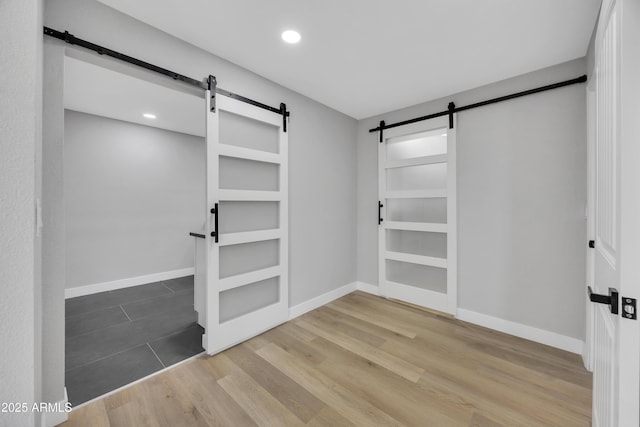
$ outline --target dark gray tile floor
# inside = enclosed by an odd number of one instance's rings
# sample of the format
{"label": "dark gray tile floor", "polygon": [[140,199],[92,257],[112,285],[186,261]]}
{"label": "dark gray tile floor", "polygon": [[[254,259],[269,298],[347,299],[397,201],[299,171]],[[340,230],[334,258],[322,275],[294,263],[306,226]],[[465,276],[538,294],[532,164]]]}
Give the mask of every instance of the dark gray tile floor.
{"label": "dark gray tile floor", "polygon": [[79,297],[66,300],[66,385],[71,405],[78,405],[199,353],[203,351],[201,345],[203,329],[196,323],[196,314],[193,307],[193,276],[181,278]]}

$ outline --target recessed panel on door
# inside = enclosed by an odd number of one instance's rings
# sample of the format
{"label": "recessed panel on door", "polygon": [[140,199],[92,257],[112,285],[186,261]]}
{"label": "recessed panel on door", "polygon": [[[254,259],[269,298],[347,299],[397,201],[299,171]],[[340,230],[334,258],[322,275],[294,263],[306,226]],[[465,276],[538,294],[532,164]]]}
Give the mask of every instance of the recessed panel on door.
{"label": "recessed panel on door", "polygon": [[447,290],[447,272],[446,268],[442,268],[422,265],[418,264],[386,259],[386,279],[391,282],[414,287],[435,292],[446,294]]}
{"label": "recessed panel on door", "polygon": [[240,287],[224,291],[220,293],[220,311],[219,318],[220,322],[225,322],[267,306],[277,303],[279,300],[279,277],[272,278],[253,283]]}
{"label": "recessed panel on door", "polygon": [[447,198],[423,198],[421,199],[387,199],[387,221],[407,222],[436,223],[447,224]]}
{"label": "recessed panel on door", "polygon": [[279,188],[279,165],[271,163],[237,158],[231,157],[221,156],[219,162],[219,185],[221,189],[253,190],[264,191],[277,191]]}
{"label": "recessed panel on door", "polygon": [[221,279],[237,275],[272,267],[279,265],[279,240],[270,240],[225,246],[221,246],[219,256],[220,261],[219,276]]}
{"label": "recessed panel on door", "polygon": [[220,201],[219,206],[221,212],[218,219],[220,229],[227,233],[231,233],[275,229],[279,229],[279,202],[275,201]]}
{"label": "recessed panel on door", "polygon": [[386,247],[387,251],[446,259],[447,257],[447,240],[448,238],[446,233],[435,233],[404,230],[386,229]]}
{"label": "recessed panel on door", "polygon": [[244,116],[223,110],[219,112],[220,128],[220,143],[240,147],[272,153],[279,153],[279,129],[272,125]]}
{"label": "recessed panel on door", "polygon": [[387,139],[386,143],[386,160],[391,161],[446,154],[447,152],[447,142],[446,129],[436,129],[436,130],[415,135],[410,135]]}
{"label": "recessed panel on door", "polygon": [[387,185],[387,190],[391,191],[400,190],[447,189],[447,163],[436,163],[434,164],[428,164],[400,167],[387,169],[387,175],[386,179]]}

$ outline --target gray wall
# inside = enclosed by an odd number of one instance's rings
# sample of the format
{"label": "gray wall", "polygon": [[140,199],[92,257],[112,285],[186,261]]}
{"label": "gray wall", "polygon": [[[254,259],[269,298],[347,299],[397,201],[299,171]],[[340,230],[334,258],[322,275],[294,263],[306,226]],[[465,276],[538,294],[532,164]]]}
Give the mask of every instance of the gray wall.
{"label": "gray wall", "polygon": [[64,165],[64,185],[66,214],[66,287],[70,288],[193,267],[194,243],[188,232],[202,229],[205,191],[205,151],[204,138],[68,110],[65,113]]}
{"label": "gray wall", "polygon": [[[272,105],[285,102],[291,111],[289,142],[290,210],[289,214],[290,254],[290,305],[294,306],[336,288],[356,280],[356,152],[357,121],[215,56],[201,50],[94,1],[72,0],[59,0],[46,3],[45,24],[59,30],[67,30],[77,36],[196,78],[215,74],[221,87]],[[49,349],[46,356],[50,366],[58,365],[64,361],[64,345],[61,339],[57,347]],[[63,319],[45,318],[46,326],[55,334],[60,334],[64,329]],[[44,379],[51,382],[53,388],[62,391],[63,383],[56,384],[56,372],[44,371]],[[44,301],[49,306],[58,309],[65,303],[60,296],[56,296]],[[63,123],[50,124],[46,131],[59,132]],[[58,283],[53,296],[63,291]],[[53,41],[47,39],[47,44],[56,45]]]}
{"label": "gray wall", "polygon": [[[36,171],[36,162],[41,158],[38,152],[41,148],[42,42],[41,32],[42,2],[33,0],[3,0],[0,4],[0,26],[5,34],[0,39],[0,70],[2,77],[0,84],[0,286],[2,293],[0,305],[0,402],[38,402],[41,398],[40,370],[41,362],[41,327],[40,306],[41,284],[37,273],[40,269],[39,252],[41,239],[35,236],[35,196],[40,193],[39,175]],[[29,413],[0,413],[0,426],[27,426],[39,422],[39,415]]]}
{"label": "gray wall", "polygon": [[[464,112],[458,115],[457,141],[458,153],[458,275],[459,307],[584,340],[584,298],[586,223],[585,217],[586,191],[586,114],[585,85],[576,85]],[[580,59],[430,102],[360,121],[358,127],[358,280],[377,285],[377,133],[368,133],[383,119],[388,123],[444,110],[451,99],[459,106],[575,77],[585,73],[585,60]]]}
{"label": "gray wall", "polygon": [[356,215],[356,171],[353,166],[356,162],[356,134],[357,122],[353,119],[215,56],[94,1],[68,0],[46,3],[45,24],[56,29],[69,31],[77,36],[196,78],[203,78],[211,74],[216,75],[219,86],[275,106],[284,101],[291,111],[290,134],[290,304],[295,305],[356,279],[355,253]]}

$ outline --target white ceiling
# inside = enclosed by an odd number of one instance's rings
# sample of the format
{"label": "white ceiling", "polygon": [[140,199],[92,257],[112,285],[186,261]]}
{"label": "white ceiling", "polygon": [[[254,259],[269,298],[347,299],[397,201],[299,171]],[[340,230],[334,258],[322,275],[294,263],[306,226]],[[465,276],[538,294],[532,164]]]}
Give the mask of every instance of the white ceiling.
{"label": "white ceiling", "polygon": [[[205,113],[204,98],[163,86],[71,57],[65,57],[64,108],[106,117],[203,137],[205,133]],[[144,113],[156,114],[156,119],[151,120],[143,117]]]}
{"label": "white ceiling", "polygon": [[[595,22],[601,0],[268,0],[194,0],[172,1],[144,0],[99,0],[105,4],[353,117],[359,119],[423,102],[584,56]],[[279,37],[284,29],[297,29],[303,40],[297,45],[285,45]]]}

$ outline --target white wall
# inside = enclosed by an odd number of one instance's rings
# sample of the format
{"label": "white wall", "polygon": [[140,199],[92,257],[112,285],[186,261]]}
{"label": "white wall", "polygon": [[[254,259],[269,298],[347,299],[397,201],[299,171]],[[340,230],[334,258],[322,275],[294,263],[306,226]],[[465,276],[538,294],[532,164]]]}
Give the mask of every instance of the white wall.
{"label": "white wall", "polygon": [[[586,222],[584,217],[586,198],[586,116],[585,85],[580,84],[459,113],[457,133],[458,161],[458,287],[460,308],[579,339],[584,339]],[[358,133],[358,280],[377,285],[377,133],[368,133],[381,119],[389,123],[445,110],[450,100],[459,106],[576,77],[585,73],[585,60],[580,59],[438,100],[360,121]]]}
{"label": "white wall", "polygon": [[204,219],[205,155],[204,138],[78,112],[66,109],[65,117],[64,166],[66,221],[66,287],[70,288],[189,268],[193,268],[194,243],[189,231],[200,231]]}
{"label": "white wall", "polygon": [[[0,4],[0,27],[4,33],[0,40],[0,71],[2,78],[0,85],[0,286],[2,293],[0,305],[0,402],[35,402],[41,399],[40,369],[41,361],[41,330],[40,303],[41,283],[35,272],[41,267],[37,256],[41,240],[35,236],[35,196],[40,187],[36,180],[36,158],[41,147],[42,41],[41,35],[42,3],[36,0],[3,0]],[[39,421],[37,414],[27,413],[0,413],[0,426],[27,426]]]}

